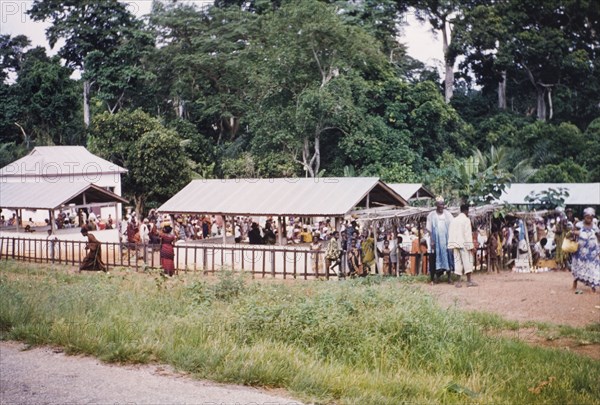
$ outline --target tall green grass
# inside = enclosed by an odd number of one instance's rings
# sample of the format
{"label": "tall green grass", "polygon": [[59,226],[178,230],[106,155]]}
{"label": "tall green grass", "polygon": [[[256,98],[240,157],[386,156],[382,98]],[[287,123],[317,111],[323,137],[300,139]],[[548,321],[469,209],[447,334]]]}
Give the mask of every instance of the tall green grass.
{"label": "tall green grass", "polygon": [[512,329],[519,326],[493,315],[464,313],[451,309],[442,309],[417,286],[394,279],[375,278],[354,280],[297,282],[292,284],[273,281],[257,282],[226,272],[217,279],[190,274],[176,279],[165,279],[158,274],[112,273],[69,275],[54,269],[31,270],[22,264],[3,262],[0,278],[0,338],[21,340],[33,344],[56,344],[64,347],[67,352],[89,354],[111,362],[164,362],[202,378],[250,385],[285,388],[302,400],[353,404],[442,403],[557,403],[600,404],[600,362],[563,351],[531,347],[518,341],[494,337],[490,329]]}

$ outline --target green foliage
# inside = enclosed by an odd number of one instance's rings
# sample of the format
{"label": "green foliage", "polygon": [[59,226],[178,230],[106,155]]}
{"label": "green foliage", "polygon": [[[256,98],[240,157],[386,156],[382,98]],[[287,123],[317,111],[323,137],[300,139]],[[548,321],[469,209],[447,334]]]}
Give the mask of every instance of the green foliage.
{"label": "green foliage", "polygon": [[457,159],[450,155],[445,155],[444,170],[434,172],[433,180],[437,176],[442,176],[442,190],[449,186],[451,190],[449,193],[455,200],[468,201],[476,204],[489,203],[499,198],[502,193],[514,177],[510,171],[507,156],[507,149],[492,146],[489,152],[484,153],[475,147],[472,156],[464,159]]}
{"label": "green foliage", "polygon": [[217,299],[231,302],[234,298],[238,298],[243,292],[244,294],[246,288],[245,281],[242,275],[229,271],[222,271],[219,275],[219,281],[214,286],[214,294]]}
{"label": "green foliage", "polygon": [[[469,71],[474,73],[478,83],[484,86],[484,92],[495,92],[499,83],[503,81],[502,74],[506,75],[507,94],[513,110],[518,109],[521,113],[534,112],[539,120],[575,121],[577,125],[585,126],[590,118],[598,115],[599,107],[588,98],[591,93],[598,94],[599,87],[596,50],[599,42],[593,26],[600,21],[600,11],[595,1],[587,0],[581,2],[553,0],[543,2],[511,0],[500,2],[476,2],[470,7],[461,7],[461,12],[455,20],[453,48],[455,52],[466,56],[461,65],[465,73]],[[578,113],[573,108],[574,104],[578,106]],[[595,114],[589,114],[590,110],[596,110]],[[579,121],[583,116],[587,116],[583,121]],[[555,111],[550,111],[552,105]]]}
{"label": "green foliage", "polygon": [[59,57],[49,58],[41,46],[28,51],[23,55],[23,59],[17,80],[11,90],[18,104],[23,106],[15,121],[23,127],[28,139],[25,143],[31,143],[28,147],[36,145],[63,145],[80,144],[84,142],[79,99],[80,89],[78,83],[70,79],[73,70],[62,66]]}
{"label": "green foliage", "polygon": [[187,157],[183,154],[182,141],[175,131],[167,129],[156,119],[140,110],[131,111],[123,110],[113,115],[106,113],[98,115],[94,118],[90,131],[88,147],[93,152],[129,170],[123,180],[124,193],[132,198],[135,202],[137,211],[142,212],[147,201],[164,201],[181,189],[192,178]]}
{"label": "green foliage", "polygon": [[126,4],[109,0],[88,1],[70,0],[35,0],[27,13],[34,21],[49,21],[50,25],[45,32],[51,48],[62,38],[66,41],[57,54],[62,58],[65,59],[68,65],[74,67],[85,68],[85,58],[92,52],[98,51],[108,55],[114,48],[118,47],[124,30],[131,26],[134,22],[134,17],[128,10]]}
{"label": "green foliage", "polygon": [[539,205],[542,209],[553,209],[564,206],[565,199],[569,197],[569,193],[567,189],[562,187],[554,188],[551,187],[539,193],[535,193],[532,191],[529,195],[525,197],[525,201],[531,204]]}
{"label": "green foliage", "polygon": [[12,37],[9,35],[2,34],[0,37],[0,83],[4,85],[6,81],[11,73],[15,73],[20,70],[22,57],[24,52],[24,49],[30,45],[30,39],[23,35]]}
{"label": "green foliage", "polygon": [[572,159],[568,159],[556,164],[548,164],[543,166],[531,177],[530,182],[537,183],[580,183],[588,181],[589,175],[587,170]]}
{"label": "green foliage", "polygon": [[88,53],[85,58],[85,71],[82,78],[93,83],[97,91],[95,96],[106,104],[107,110],[114,112],[130,103],[135,97],[135,93],[149,81],[154,79],[154,72],[148,70],[148,66],[144,66],[147,60],[154,50],[154,39],[150,33],[141,28],[141,24],[132,22],[121,34],[118,42],[110,51],[95,49]]}
{"label": "green foliage", "polygon": [[[92,149],[115,163],[133,168],[128,159],[130,146],[153,130],[152,139],[175,145],[174,134],[181,144],[168,154],[187,179],[190,168],[194,177],[342,176],[350,166],[356,176],[378,176],[387,181],[426,182],[434,191],[456,199],[472,192],[482,201],[498,193],[499,188],[491,186],[495,180],[518,182],[534,180],[600,181],[600,132],[597,118],[600,114],[600,63],[597,30],[600,14],[595,1],[519,1],[488,2],[363,0],[253,1],[223,0],[201,9],[193,2],[154,2],[147,20],[136,19],[120,1],[35,0],[29,14],[35,21],[49,21],[47,36],[52,46],[65,39],[57,57],[49,59],[41,49],[29,49],[29,38],[0,35],[0,129],[4,160],[16,160],[18,150],[44,144],[86,144],[85,133],[80,123],[82,90],[92,85],[88,100],[97,119],[89,144]],[[439,31],[445,21],[452,32],[445,59],[449,62],[463,54],[451,104],[445,102],[437,71],[409,57],[398,29],[408,6],[415,8],[418,17]],[[127,176],[123,190],[143,205],[145,200],[154,207],[176,186],[156,190]],[[473,148],[486,152],[492,147],[504,151],[503,164],[480,166],[483,160],[468,160]],[[506,74],[506,107],[498,106],[498,85]],[[101,123],[123,108],[140,112],[123,115],[106,127]],[[73,66],[83,71],[80,82],[69,79]],[[172,185],[184,183],[164,176],[160,180]],[[109,134],[98,138],[99,128]],[[160,174],[161,164],[151,169]],[[554,116],[550,119],[550,98]]]}
{"label": "green foliage", "polygon": [[600,182],[600,117],[590,123],[584,134],[584,149],[581,155],[582,162],[589,171],[589,182]]}
{"label": "green foliage", "polygon": [[22,145],[18,145],[14,142],[8,142],[0,144],[0,167],[3,167],[24,156],[27,152],[26,148]]}

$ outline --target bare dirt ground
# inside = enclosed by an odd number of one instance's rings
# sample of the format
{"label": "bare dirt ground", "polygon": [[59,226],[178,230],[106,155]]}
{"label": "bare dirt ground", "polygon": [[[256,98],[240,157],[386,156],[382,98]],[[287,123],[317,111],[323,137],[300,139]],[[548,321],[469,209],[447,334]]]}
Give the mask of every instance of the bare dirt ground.
{"label": "bare dirt ground", "polygon": [[[508,320],[523,322],[529,321],[576,327],[583,327],[600,323],[600,292],[593,293],[590,288],[580,284],[578,288],[583,294],[576,294],[572,287],[573,278],[570,272],[556,271],[537,273],[517,273],[504,271],[499,274],[477,273],[472,278],[479,286],[467,288],[464,282],[462,289],[445,283],[428,286],[424,289],[437,298],[441,306],[448,307],[454,306],[462,310],[495,313]],[[506,332],[502,335],[514,337],[532,344],[565,349],[600,360],[600,345],[583,342],[556,336],[541,336],[536,329],[530,327],[511,332]]]}
{"label": "bare dirt ground", "polygon": [[540,273],[516,273],[508,271],[504,271],[499,274],[477,273],[472,277],[480,286],[467,288],[464,282],[462,289],[443,283],[428,287],[427,291],[436,297],[443,306],[455,306],[461,310],[490,312],[498,314],[507,319],[523,322],[528,321],[533,321],[581,327],[594,323],[600,322],[600,293],[592,293],[590,288],[579,284],[578,288],[584,292],[576,295],[572,288],[573,279],[570,272],[555,271]]}

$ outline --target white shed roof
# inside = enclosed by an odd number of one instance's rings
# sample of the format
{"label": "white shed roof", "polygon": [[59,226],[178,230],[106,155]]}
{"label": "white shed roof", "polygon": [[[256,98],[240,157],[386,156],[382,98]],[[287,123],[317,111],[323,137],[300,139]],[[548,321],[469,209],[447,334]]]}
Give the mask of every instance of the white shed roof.
{"label": "white shed roof", "polygon": [[22,158],[15,161],[0,169],[0,177],[46,177],[55,178],[59,176],[88,175],[92,175],[102,173],[125,173],[127,170],[111,162],[97,156],[88,151],[84,146],[41,146],[35,148],[27,155]]}
{"label": "white shed roof", "polygon": [[387,185],[406,200],[414,199],[427,198],[432,198],[434,197],[431,191],[424,187],[422,183],[387,183]]}
{"label": "white shed roof", "polygon": [[159,208],[159,212],[178,213],[193,213],[260,216],[265,215],[327,216],[344,216],[356,206],[365,205],[368,195],[370,205],[385,205],[406,206],[407,202],[377,178],[280,178],[276,179],[195,180],[194,180]]}
{"label": "white shed roof", "polygon": [[600,183],[514,183],[509,186],[500,197],[499,201],[515,205],[526,205],[531,204],[524,199],[532,192],[535,194],[551,189],[558,191],[559,187],[567,190],[570,196],[565,199],[565,205],[600,205]]}
{"label": "white shed roof", "polygon": [[53,183],[41,181],[42,182],[16,182],[10,183],[0,181],[0,208],[17,209],[58,209],[63,205],[67,205],[73,203],[79,205],[84,205],[84,192],[86,203],[127,203],[128,201],[121,197],[105,189],[90,183],[84,182],[65,182]]}

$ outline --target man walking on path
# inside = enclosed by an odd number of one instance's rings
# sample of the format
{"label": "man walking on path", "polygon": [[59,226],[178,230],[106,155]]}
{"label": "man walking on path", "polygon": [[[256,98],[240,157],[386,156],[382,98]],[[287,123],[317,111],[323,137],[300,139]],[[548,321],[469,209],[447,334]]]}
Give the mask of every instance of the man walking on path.
{"label": "man walking on path", "polygon": [[473,271],[473,256],[472,251],[474,247],[472,232],[472,225],[468,216],[469,204],[463,204],[459,207],[461,212],[450,224],[448,235],[448,248],[453,250],[455,273],[460,277],[455,286],[459,288],[462,287],[462,275],[465,274],[467,278],[467,287],[477,286],[477,283],[473,282],[470,275]]}

